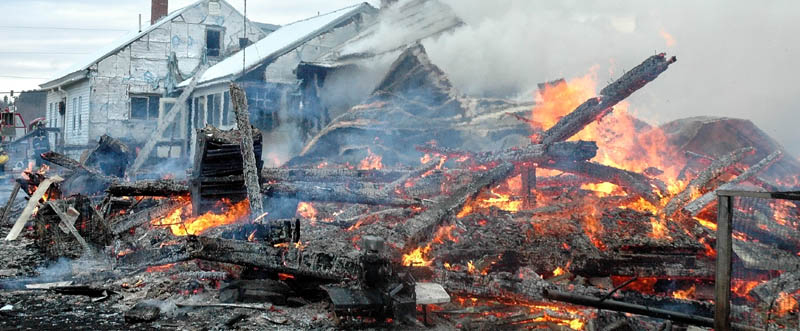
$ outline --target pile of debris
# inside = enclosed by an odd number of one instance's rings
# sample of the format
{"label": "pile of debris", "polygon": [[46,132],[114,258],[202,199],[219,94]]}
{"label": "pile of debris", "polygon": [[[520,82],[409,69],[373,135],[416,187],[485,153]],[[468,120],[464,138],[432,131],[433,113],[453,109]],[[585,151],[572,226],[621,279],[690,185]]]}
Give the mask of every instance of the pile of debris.
{"label": "pile of debris", "polygon": [[[79,274],[52,280],[46,289],[92,296],[96,301],[112,299],[126,309],[125,322],[188,320],[203,308],[227,311],[215,321],[224,327],[278,325],[294,329],[337,325],[438,325],[448,328],[482,329],[491,327],[605,330],[670,329],[673,323],[712,327],[715,191],[745,184],[773,191],[796,186],[798,165],[768,144],[719,148],[706,155],[673,146],[699,146],[700,140],[689,134],[671,136],[622,115],[609,121],[615,106],[667,70],[677,60],[664,54],[653,55],[565,115],[547,121],[536,113],[548,99],[536,105],[461,96],[419,46],[406,49],[368,100],[336,119],[309,142],[301,154],[282,168],[266,168],[252,155],[260,155],[264,138],[248,124],[246,100],[234,85],[231,92],[241,131],[221,131],[211,127],[200,130],[191,178],[131,181],[123,176],[132,158],[127,146],[107,136],[83,163],[50,151],[41,156],[59,170],[28,172],[17,183],[30,197],[6,239],[17,239],[31,219],[34,225],[27,233],[50,259],[68,258],[96,261]],[[600,120],[607,130],[626,118],[634,134],[662,138],[660,154],[674,161],[667,165],[642,162],[637,168],[609,161],[608,135],[589,142],[585,133]],[[788,204],[758,206],[763,222],[754,227],[783,246],[784,265],[798,265],[799,236],[778,237],[772,228],[794,235],[798,230],[773,219],[798,220],[800,206]],[[765,282],[777,275],[754,265],[771,259],[774,248],[761,249],[756,238],[736,238],[738,258],[751,268],[751,281]],[[736,303],[796,294],[771,282],[734,293]],[[767,322],[796,328],[796,307]],[[564,80],[541,85],[543,95],[569,87]],[[40,280],[16,279],[0,286],[40,286]],[[743,317],[759,313],[735,304],[734,313]],[[649,155],[643,146],[631,146],[630,155]]]}

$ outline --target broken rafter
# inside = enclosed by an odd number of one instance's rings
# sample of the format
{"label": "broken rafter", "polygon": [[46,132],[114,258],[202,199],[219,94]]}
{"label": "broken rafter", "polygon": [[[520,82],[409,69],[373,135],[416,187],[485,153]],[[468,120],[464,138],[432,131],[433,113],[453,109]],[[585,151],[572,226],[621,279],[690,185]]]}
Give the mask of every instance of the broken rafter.
{"label": "broken rafter", "polygon": [[539,167],[562,171],[594,179],[599,181],[612,183],[621,187],[629,193],[637,194],[654,205],[660,201],[660,196],[666,192],[666,188],[664,184],[640,174],[633,172],[613,167],[591,162],[558,162],[554,163],[542,163]]}
{"label": "broken rafter", "polygon": [[106,191],[112,196],[181,196],[189,194],[189,187],[186,182],[166,179],[160,180],[148,180],[132,182],[124,182],[116,181],[110,185]]}
{"label": "broken rafter", "polygon": [[63,178],[57,176],[46,179],[37,187],[35,191],[30,197],[28,203],[12,228],[5,239],[7,241],[11,241],[16,240],[26,224],[33,214],[35,210],[39,205],[39,202],[44,196],[52,184],[62,182]]}
{"label": "broken rafter", "polygon": [[121,256],[117,264],[126,269],[138,270],[145,267],[198,259],[256,267],[265,271],[332,280],[339,280],[357,277],[360,272],[360,265],[356,259],[343,255],[335,255],[328,252],[318,252],[307,249],[303,250],[295,248],[291,245],[287,248],[274,247],[260,242],[189,236],[181,239],[176,243],[158,248],[141,250]]}
{"label": "broken rafter", "polygon": [[166,216],[180,206],[181,202],[174,200],[164,200],[163,202],[153,207],[134,213],[121,216],[116,219],[112,220],[111,232],[115,235],[119,235],[133,228],[149,223],[155,219],[159,219]]}
{"label": "broken rafter", "polygon": [[[602,309],[648,316],[699,326],[710,327],[714,327],[714,318],[695,315],[636,304],[614,300],[594,297],[590,296],[559,291],[545,289],[543,294],[547,299],[579,305]],[[733,324],[733,330],[761,330],[763,329],[737,324]]]}
{"label": "broken rafter", "polygon": [[116,177],[112,177],[104,175],[98,170],[84,165],[77,161],[72,159],[67,156],[53,151],[42,153],[41,158],[46,161],[51,163],[73,171],[78,172],[82,171],[103,180],[110,181]]}
{"label": "broken rafter", "polygon": [[541,144],[534,144],[521,147],[517,147],[497,152],[473,153],[441,147],[428,145],[418,147],[417,150],[426,153],[430,153],[444,156],[450,158],[454,158],[469,157],[472,163],[481,165],[502,162],[527,163],[543,163],[563,160],[578,161],[588,160],[596,156],[598,148],[595,142],[585,141],[575,141],[573,142],[560,142],[547,145]]}
{"label": "broken rafter", "polygon": [[706,193],[699,198],[686,205],[683,209],[685,213],[691,216],[696,216],[710,204],[717,199],[716,191],[721,190],[732,189],[737,185],[749,179],[761,171],[765,169],[781,158],[783,154],[781,151],[775,151],[756,164],[752,166],[735,178],[727,183],[722,185],[714,190]]}
{"label": "broken rafter", "polygon": [[730,167],[742,159],[748,153],[755,150],[750,147],[736,150],[731,153],[720,158],[712,162],[710,166],[700,173],[678,194],[673,197],[667,204],[664,209],[664,215],[671,216],[677,212],[682,206],[690,200],[693,194],[699,192],[707,186],[709,182],[716,178],[726,171]]}
{"label": "broken rafter", "polygon": [[614,109],[611,108],[651,81],[657,78],[660,74],[668,69],[669,65],[676,61],[675,57],[668,58],[662,53],[650,57],[642,63],[626,73],[619,79],[602,89],[599,97],[591,98],[579,106],[569,114],[560,119],[557,123],[542,134],[539,141],[544,144],[565,141],[582,130],[587,125],[603,117]]}
{"label": "broken rafter", "polygon": [[264,186],[263,193],[269,197],[274,198],[288,198],[311,202],[333,202],[376,205],[382,205],[400,207],[406,207],[420,205],[422,201],[409,199],[395,198],[385,194],[380,194],[380,190],[358,189],[348,189],[345,185],[337,184],[305,183],[279,183]]}
{"label": "broken rafter", "polygon": [[241,153],[243,164],[244,180],[250,205],[250,214],[251,219],[259,217],[263,214],[264,209],[259,180],[259,169],[257,168],[256,157],[254,151],[254,143],[252,133],[253,128],[250,123],[249,116],[249,110],[245,91],[233,82],[230,86],[230,93],[238,128],[240,132],[240,141]]}
{"label": "broken rafter", "polygon": [[265,168],[261,171],[262,181],[266,183],[275,182],[294,182],[298,181],[311,182],[343,182],[357,180],[361,182],[392,182],[411,172],[407,170],[357,170],[337,168],[304,169],[300,168],[289,169],[281,168]]}
{"label": "broken rafter", "polygon": [[474,197],[483,189],[505,178],[513,171],[514,167],[511,163],[503,163],[492,169],[478,173],[473,181],[456,190],[448,197],[436,205],[429,208],[415,217],[408,220],[403,228],[408,235],[405,245],[405,249],[412,249],[421,243],[427,241],[433,233],[435,229],[447,216],[456,214],[464,205],[469,199]]}

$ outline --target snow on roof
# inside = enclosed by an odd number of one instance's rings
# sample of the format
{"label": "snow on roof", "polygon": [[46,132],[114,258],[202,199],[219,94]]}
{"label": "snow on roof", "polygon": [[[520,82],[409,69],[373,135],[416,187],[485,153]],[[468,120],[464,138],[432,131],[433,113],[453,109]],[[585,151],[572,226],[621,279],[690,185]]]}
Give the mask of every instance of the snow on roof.
{"label": "snow on roof", "polygon": [[56,74],[54,78],[47,82],[40,85],[40,87],[45,89],[61,85],[61,80],[78,72],[89,69],[93,65],[112,55],[121,49],[125,47],[159,27],[165,23],[171,21],[189,9],[205,1],[206,0],[199,0],[199,1],[175,11],[139,32],[135,32],[131,31],[108,45],[100,48],[97,51],[93,52],[73,65]]}
{"label": "snow on roof", "polygon": [[[325,31],[358,13],[374,9],[367,2],[347,7],[335,11],[285,25],[261,40],[245,48],[244,53],[240,51],[209,68],[199,79],[198,84],[227,79],[232,79],[266,61],[270,61],[288,52]],[[183,87],[190,85],[191,79],[187,79],[178,86]]]}

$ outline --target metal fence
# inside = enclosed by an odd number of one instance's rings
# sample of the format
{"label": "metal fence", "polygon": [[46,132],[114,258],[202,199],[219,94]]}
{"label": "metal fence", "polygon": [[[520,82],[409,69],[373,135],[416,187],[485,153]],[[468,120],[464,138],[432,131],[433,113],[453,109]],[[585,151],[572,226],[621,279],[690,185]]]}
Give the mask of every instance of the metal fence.
{"label": "metal fence", "polygon": [[800,317],[798,303],[800,297],[800,235],[797,211],[800,192],[771,192],[719,191],[718,196],[717,245],[717,258],[715,288],[715,330],[726,330],[739,329],[746,326],[764,330],[800,330]]}

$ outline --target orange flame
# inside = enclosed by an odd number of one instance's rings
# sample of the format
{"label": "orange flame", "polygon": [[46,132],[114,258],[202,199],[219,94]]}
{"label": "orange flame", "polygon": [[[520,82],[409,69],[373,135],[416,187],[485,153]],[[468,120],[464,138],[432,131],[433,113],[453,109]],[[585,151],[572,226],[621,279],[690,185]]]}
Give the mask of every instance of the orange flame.
{"label": "orange flame", "polygon": [[782,316],[790,312],[798,310],[798,301],[792,296],[785,292],[780,292],[778,297],[775,301],[775,305],[774,305],[776,313],[780,316]]}
{"label": "orange flame", "polygon": [[402,260],[402,264],[405,266],[429,266],[432,264],[432,260],[427,260],[426,257],[432,248],[430,244],[423,248],[419,247],[407,254],[403,255]]}
{"label": "orange flame", "polygon": [[192,211],[190,203],[178,208],[166,217],[162,219],[155,219],[150,223],[155,226],[169,226],[173,234],[177,236],[196,235],[218,226],[236,223],[242,221],[248,217],[249,213],[249,201],[246,199],[234,205],[227,199],[220,201],[223,205],[221,213],[208,212],[198,217],[192,217],[184,219],[183,214],[189,215]]}
{"label": "orange flame", "polygon": [[[683,167],[683,158],[676,148],[670,145],[664,132],[657,128],[643,129],[643,125],[627,112],[629,105],[624,101],[619,103],[609,115],[589,125],[569,140],[577,140],[596,141],[599,148],[598,155],[592,160],[601,164],[641,173],[652,166],[664,172],[656,176],[670,186],[678,187],[675,179]],[[537,104],[532,111],[532,120],[543,129],[551,128],[561,117],[566,115],[588,99],[596,95],[596,72],[594,68],[587,75],[553,85],[546,86],[537,97]],[[585,187],[607,194],[613,191],[607,183]]]}
{"label": "orange flame", "polygon": [[368,151],[368,156],[364,159],[360,161],[358,168],[360,170],[378,170],[383,169],[382,157],[373,153],[369,148]]}
{"label": "orange flame", "polygon": [[673,291],[672,295],[674,298],[688,300],[693,299],[695,296],[696,291],[696,287],[697,286],[693,285],[688,289],[684,290],[677,290]]}
{"label": "orange flame", "polygon": [[297,214],[306,219],[308,219],[315,220],[317,216],[317,211],[314,206],[310,203],[306,202],[300,202],[297,207]]}

